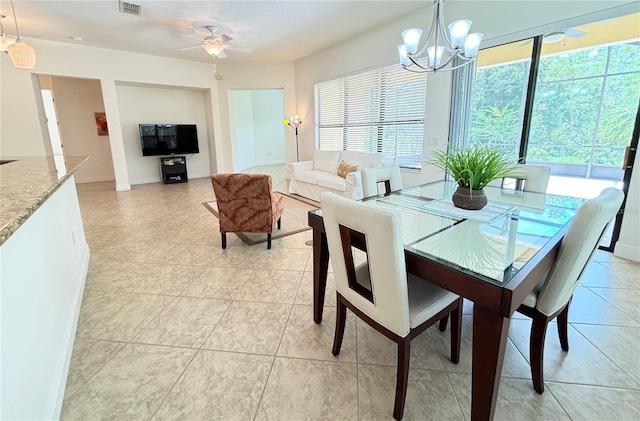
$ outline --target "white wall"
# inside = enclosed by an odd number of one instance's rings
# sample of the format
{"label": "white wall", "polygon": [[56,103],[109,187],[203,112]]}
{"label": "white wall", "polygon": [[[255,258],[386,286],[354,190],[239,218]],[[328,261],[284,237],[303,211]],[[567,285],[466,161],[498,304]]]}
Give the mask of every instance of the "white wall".
{"label": "white wall", "polygon": [[230,129],[230,138],[236,152],[234,155],[234,171],[240,171],[254,166],[254,155],[255,157],[254,144],[253,115],[252,108],[252,98],[251,91],[247,90],[230,90],[228,94]]}
{"label": "white wall", "polygon": [[16,68],[12,63],[7,54],[0,54],[0,156],[45,156],[47,152],[43,135],[42,124],[46,127],[46,123],[38,113],[38,103],[41,99],[40,90],[34,88],[34,83],[38,84],[30,72]]}
{"label": "white wall", "polygon": [[614,254],[618,256],[640,262],[640,153],[636,153],[633,172],[629,190],[619,239],[615,246]]}
{"label": "white wall", "polygon": [[187,170],[189,178],[209,177],[211,173],[209,162],[205,109],[205,96],[202,90],[166,89],[158,87],[151,87],[118,85],[116,89],[119,104],[120,120],[130,183],[134,185],[161,181],[160,169],[158,156],[142,156],[139,132],[139,124],[196,124],[199,144],[199,154],[187,155]]}
{"label": "white wall", "polygon": [[[47,154],[47,142],[43,141],[45,122],[38,113],[37,98],[41,98],[37,81],[32,80],[32,74],[41,74],[99,80],[110,131],[109,136],[117,190],[130,190],[123,135],[120,125],[120,106],[124,104],[117,97],[116,86],[125,83],[205,90],[202,108],[210,113],[204,120],[206,126],[202,142],[209,142],[209,151],[204,153],[217,161],[209,167],[223,168],[231,163],[216,150],[223,150],[223,143],[229,141],[223,139],[219,132],[220,124],[218,97],[213,64],[187,61],[37,39],[29,39],[38,55],[38,63],[34,71],[16,69],[6,55],[0,55],[0,68],[2,72],[0,110],[0,154],[5,155],[29,155],[42,156]],[[225,113],[225,119],[228,128],[228,117]]]}
{"label": "white wall", "polygon": [[282,123],[284,112],[284,105],[283,90],[228,90],[230,129],[230,137],[234,153],[234,171],[240,171],[258,165],[268,165],[285,163],[285,127]]}
{"label": "white wall", "polygon": [[284,99],[282,90],[251,90],[254,137],[254,161],[256,165],[266,165],[282,163],[286,163],[285,138],[285,127],[282,123],[284,116]]}
{"label": "white wall", "polygon": [[[284,105],[285,114],[279,117],[280,123],[286,116],[296,113],[296,98],[294,66],[292,62],[280,63],[226,63],[220,62],[217,66],[217,77],[222,79],[218,81],[220,131],[220,136],[224,139],[230,139],[228,99],[228,90],[240,90],[283,89]],[[232,166],[234,153],[232,143],[227,141],[223,145],[222,150],[217,150],[218,156],[218,163],[224,163],[224,166],[218,168],[218,172],[231,172],[235,170]],[[295,136],[292,130],[286,130],[285,134],[286,146],[286,162],[294,162],[296,158]]]}
{"label": "white wall", "polygon": [[75,179],[79,183],[115,180],[109,136],[99,136],[95,124],[95,112],[104,112],[104,104],[101,91],[100,82],[96,80],[54,77],[51,80],[56,110],[63,147],[63,153],[67,156],[90,156],[89,160],[75,172]]}

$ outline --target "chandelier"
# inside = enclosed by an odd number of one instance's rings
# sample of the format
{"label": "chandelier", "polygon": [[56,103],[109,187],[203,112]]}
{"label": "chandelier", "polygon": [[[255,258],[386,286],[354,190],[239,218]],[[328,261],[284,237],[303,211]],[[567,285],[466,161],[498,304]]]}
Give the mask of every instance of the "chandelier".
{"label": "chandelier", "polygon": [[[398,46],[401,67],[409,71],[420,73],[443,71],[447,71],[462,67],[472,62],[477,55],[483,34],[479,33],[469,33],[472,22],[465,19],[455,21],[448,25],[449,33],[445,30],[443,11],[444,0],[433,0],[434,11],[432,24],[423,47],[418,52],[418,46],[423,30],[416,28],[408,29],[402,32],[404,44]],[[428,63],[418,63],[426,51]],[[453,62],[457,56],[459,61]]]}

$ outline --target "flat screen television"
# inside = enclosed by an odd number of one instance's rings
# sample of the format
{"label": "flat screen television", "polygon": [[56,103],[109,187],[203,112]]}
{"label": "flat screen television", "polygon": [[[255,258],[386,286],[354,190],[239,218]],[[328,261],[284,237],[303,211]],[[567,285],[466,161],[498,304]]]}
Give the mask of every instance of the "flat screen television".
{"label": "flat screen television", "polygon": [[196,126],[195,124],[139,124],[139,131],[143,156],[199,153],[199,149]]}

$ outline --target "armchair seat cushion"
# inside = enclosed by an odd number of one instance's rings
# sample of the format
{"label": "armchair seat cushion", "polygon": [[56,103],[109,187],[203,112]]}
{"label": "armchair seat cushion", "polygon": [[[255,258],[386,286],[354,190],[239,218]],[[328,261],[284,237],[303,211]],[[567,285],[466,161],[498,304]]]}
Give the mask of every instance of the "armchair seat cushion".
{"label": "armchair seat cushion", "polygon": [[317,184],[322,187],[326,187],[326,188],[343,192],[346,191],[346,180],[336,174],[320,173],[318,176],[318,180]]}
{"label": "armchair seat cushion", "polygon": [[318,179],[321,175],[323,172],[312,170],[310,171],[302,171],[296,172],[295,176],[296,180],[309,184],[314,185],[318,184]]}

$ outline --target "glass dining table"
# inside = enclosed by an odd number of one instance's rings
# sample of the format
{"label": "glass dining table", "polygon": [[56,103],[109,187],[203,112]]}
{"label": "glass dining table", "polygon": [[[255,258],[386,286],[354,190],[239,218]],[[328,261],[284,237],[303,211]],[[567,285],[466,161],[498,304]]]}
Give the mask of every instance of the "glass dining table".
{"label": "glass dining table", "polygon": [[[459,295],[473,302],[472,389],[471,416],[472,420],[489,420],[493,418],[502,368],[510,318],[527,296],[550,269],[555,260],[561,242],[576,211],[585,199],[537,193],[497,187],[484,187],[489,203],[481,210],[473,211],[458,209],[451,202],[451,196],[457,187],[454,182],[440,181],[401,190],[390,194],[364,199],[366,203],[385,209],[395,209],[400,213],[406,265],[408,272]],[[313,232],[314,321],[319,324],[322,320],[329,256],[321,209],[308,212],[308,222]],[[361,248],[367,239],[361,238]]]}

